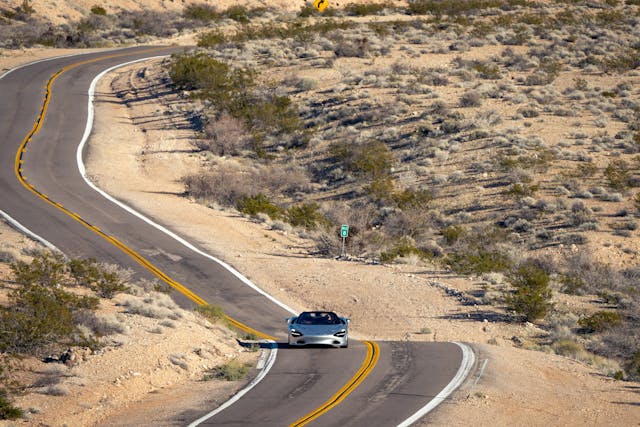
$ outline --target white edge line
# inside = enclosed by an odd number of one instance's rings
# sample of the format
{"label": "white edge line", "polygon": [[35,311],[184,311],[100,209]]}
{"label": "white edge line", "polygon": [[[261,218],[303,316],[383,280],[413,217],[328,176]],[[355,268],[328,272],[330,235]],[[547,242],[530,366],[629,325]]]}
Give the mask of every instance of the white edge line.
{"label": "white edge line", "polygon": [[108,49],[100,51],[72,53],[64,55],[54,56],[47,58],[32,61],[22,64],[18,65],[15,67],[7,70],[7,71],[0,75],[0,79],[1,79],[13,72],[22,68],[43,62],[45,62],[63,58],[66,58],[76,56],[91,54],[98,54],[106,52],[120,50],[117,48],[113,49]]}
{"label": "white edge line", "polygon": [[265,367],[248,385],[233,396],[233,397],[217,408],[189,424],[188,427],[194,427],[213,417],[236,402],[254,387],[265,377],[272,367],[275,362],[277,353],[277,343],[274,341],[268,341],[271,345],[270,353]]}
{"label": "white edge line", "polygon": [[83,151],[91,133],[94,119],[94,107],[93,105],[95,90],[97,83],[104,75],[113,70],[118,68],[139,62],[167,57],[167,55],[163,55],[139,59],[116,65],[105,70],[95,77],[91,84],[89,91],[88,110],[87,122],[84,134],[76,152],[77,164],[81,175],[87,184],[97,192],[113,203],[174,239],[192,251],[217,263],[226,269],[242,282],[277,305],[292,314],[297,314],[297,312],[260,288],[227,263],[199,249],[186,240],[115,198],[99,188],[86,176],[86,169],[82,157]]}
{"label": "white edge line", "polygon": [[429,402],[423,407],[411,416],[397,426],[398,427],[406,427],[411,425],[430,412],[446,399],[452,392],[460,386],[467,377],[475,362],[475,356],[473,351],[468,345],[457,342],[453,342],[461,348],[462,352],[462,359],[461,364],[455,376],[445,388]]}
{"label": "white edge line", "polygon": [[33,232],[13,218],[8,214],[0,209],[0,215],[5,219],[8,224],[29,237],[39,242],[53,252],[62,253],[58,248],[47,240]]}

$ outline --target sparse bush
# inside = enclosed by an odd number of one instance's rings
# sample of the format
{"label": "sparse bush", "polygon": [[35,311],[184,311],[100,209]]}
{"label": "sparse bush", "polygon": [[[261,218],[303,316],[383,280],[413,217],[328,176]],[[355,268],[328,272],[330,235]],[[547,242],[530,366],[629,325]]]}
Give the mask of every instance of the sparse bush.
{"label": "sparse bush", "polygon": [[576,275],[568,274],[563,274],[559,276],[559,280],[562,286],[561,290],[565,293],[573,295],[579,295],[583,294],[586,288],[586,284],[583,278]]}
{"label": "sparse bush", "polygon": [[99,5],[94,5],[91,9],[91,13],[96,15],[105,16],[107,15],[107,12],[105,8]]}
{"label": "sparse bush", "polygon": [[445,261],[454,272],[462,274],[480,274],[484,273],[505,271],[509,269],[512,264],[510,257],[506,254],[497,250],[488,250],[478,247],[466,249],[450,254],[446,257]]}
{"label": "sparse bush", "polygon": [[70,274],[78,284],[88,287],[96,292],[101,298],[112,298],[118,293],[126,292],[129,288],[125,283],[128,278],[123,276],[123,273],[112,267],[110,269],[103,265],[98,264],[95,259],[74,259],[69,262]]}
{"label": "sparse bush", "polygon": [[379,13],[387,7],[385,3],[353,3],[345,6],[344,10],[348,14],[354,16],[360,16],[375,15]]}
{"label": "sparse bush", "polygon": [[416,247],[410,239],[404,238],[395,245],[390,250],[384,251],[380,253],[380,261],[383,263],[389,263],[393,262],[396,258],[401,257],[406,257],[410,255],[415,255],[421,259],[429,258],[430,254],[427,253]]}
{"label": "sparse bush", "polygon": [[247,8],[241,5],[235,5],[227,8],[222,14],[224,16],[237,22],[242,23],[247,23],[250,21]]}
{"label": "sparse bush", "polygon": [[213,323],[217,323],[222,321],[226,321],[226,316],[220,306],[210,305],[204,305],[198,306],[193,310],[200,314],[208,320]]}
{"label": "sparse bush", "polygon": [[463,237],[466,232],[465,228],[461,226],[457,225],[450,225],[440,231],[447,245],[451,245],[455,243],[462,237]]}
{"label": "sparse bush", "polygon": [[270,201],[264,194],[260,193],[254,196],[244,196],[239,199],[236,205],[237,209],[241,212],[250,215],[256,215],[259,213],[265,213],[272,219],[277,219],[282,217],[284,210]]}
{"label": "sparse bush", "polygon": [[614,311],[599,311],[589,316],[582,318],[577,323],[588,332],[601,332],[614,327],[619,326],[622,322],[620,315]]}
{"label": "sparse bush", "polygon": [[430,202],[434,199],[433,192],[427,189],[406,189],[401,192],[395,193],[392,195],[392,199],[400,209],[404,210],[411,209],[426,210]]}
{"label": "sparse bush", "polygon": [[24,412],[21,408],[14,406],[12,401],[9,396],[7,391],[0,387],[0,420],[16,420],[24,416]]}
{"label": "sparse bush", "polygon": [[628,163],[624,160],[618,159],[610,162],[605,169],[604,174],[610,187],[617,190],[623,190],[627,188],[630,184],[629,167]]}
{"label": "sparse bush", "polygon": [[[64,263],[60,264],[50,255],[44,254],[33,260],[31,265],[21,262],[11,265],[19,287],[9,293],[10,304],[0,308],[0,320],[3,327],[0,331],[0,351],[12,352],[37,353],[49,345],[69,343],[76,328],[74,317],[77,313],[87,310],[95,310],[100,302],[97,298],[89,296],[80,296],[62,289],[62,276],[56,273],[64,268]],[[53,267],[53,271],[48,267]]]}
{"label": "sparse bush", "polygon": [[476,10],[480,10],[499,7],[503,5],[502,0],[446,0],[442,1],[436,0],[417,0],[409,2],[408,13],[416,15],[432,14],[438,16],[446,15],[451,16],[464,15]]}
{"label": "sparse bush", "polygon": [[310,202],[295,206],[291,206],[285,213],[285,217],[288,222],[295,227],[304,227],[305,229],[312,230],[316,229],[319,225],[328,223],[326,219],[322,214],[320,210],[320,205],[314,202]]}
{"label": "sparse bush", "polygon": [[551,297],[551,291],[549,287],[549,275],[535,262],[530,260],[523,263],[508,274],[507,278],[514,289],[505,296],[508,307],[517,313],[523,315],[525,319],[529,321],[544,318],[548,312],[552,308]]}
{"label": "sparse bush", "polygon": [[244,378],[248,372],[248,371],[251,366],[250,364],[244,364],[236,360],[232,360],[227,363],[214,368],[207,373],[204,378],[204,382],[205,381],[216,379],[228,381],[238,381]]}
{"label": "sparse bush", "polygon": [[205,22],[215,21],[221,18],[215,7],[205,3],[199,4],[191,4],[184,7],[183,14],[186,18],[191,19],[199,20]]}
{"label": "sparse bush", "polygon": [[471,90],[473,91],[468,91],[463,94],[460,98],[460,107],[479,107],[482,103],[482,98],[479,92]]}

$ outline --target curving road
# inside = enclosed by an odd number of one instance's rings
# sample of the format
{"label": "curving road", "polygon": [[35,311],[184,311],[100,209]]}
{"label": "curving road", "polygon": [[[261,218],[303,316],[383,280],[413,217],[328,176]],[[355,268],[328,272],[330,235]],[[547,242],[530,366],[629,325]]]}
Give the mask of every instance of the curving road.
{"label": "curving road", "polygon": [[[228,315],[243,324],[286,342],[284,319],[290,312],[286,307],[257,292],[226,268],[180,243],[148,222],[111,202],[87,185],[77,167],[76,151],[85,131],[88,114],[88,90],[94,77],[107,68],[132,60],[177,52],[180,47],[141,48],[52,59],[16,69],[0,78],[0,210],[72,257],[91,257],[132,268],[140,277],[161,276],[171,284],[194,294],[191,298],[180,292],[174,292],[174,297],[182,306],[193,307],[198,301],[222,306]],[[369,342],[353,342],[349,349],[328,349],[324,348],[292,349],[280,344],[275,364],[268,375],[240,400],[215,416],[204,420],[203,424],[282,426],[288,425],[365,426],[399,425],[429,403],[433,406],[445,397],[442,393],[456,376],[461,381],[473,362],[473,356],[461,346],[451,343]],[[203,408],[201,413],[176,414],[176,422],[187,424],[203,416],[213,408]],[[49,100],[44,117],[33,136],[28,138],[42,110],[45,99]],[[49,86],[50,94],[47,98],[47,86],[53,74],[62,71]],[[21,160],[20,174],[15,169],[17,154]],[[26,186],[20,182],[18,175],[24,178]],[[463,361],[467,365],[464,373],[461,367]]]}

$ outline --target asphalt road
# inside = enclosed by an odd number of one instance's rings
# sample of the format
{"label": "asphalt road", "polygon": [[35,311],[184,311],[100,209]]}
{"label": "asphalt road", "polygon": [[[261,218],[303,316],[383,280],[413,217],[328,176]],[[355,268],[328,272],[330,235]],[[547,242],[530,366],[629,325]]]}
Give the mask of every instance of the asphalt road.
{"label": "asphalt road", "polygon": [[[285,318],[290,313],[241,282],[225,268],[198,254],[106,199],[85,184],[77,168],[76,150],[84,132],[87,115],[88,89],[93,78],[102,71],[114,65],[139,58],[172,53],[182,50],[176,47],[160,48],[133,48],[115,52],[59,58],[30,65],[14,71],[0,80],[0,209],[72,257],[88,257],[129,267],[140,277],[155,277],[128,254],[110,243],[85,224],[80,223],[23,187],[16,177],[14,167],[17,150],[32,128],[42,108],[47,82],[53,74],[70,64],[86,62],[61,74],[52,85],[52,95],[42,127],[29,143],[23,157],[23,176],[41,193],[146,258],[149,262],[211,304],[220,305],[228,315],[257,330],[286,342]],[[463,352],[456,344],[447,343],[381,342],[379,346],[379,359],[373,370],[341,403],[311,422],[310,425],[343,426],[376,426],[397,425],[427,403],[449,383],[460,367]],[[281,343],[275,365],[267,376],[241,400],[205,423],[209,425],[289,425],[325,403],[357,373],[367,356],[367,347],[353,340],[349,349],[316,348],[292,349]],[[175,414],[177,418],[187,424],[213,408],[203,408],[202,413]],[[175,291],[175,299],[185,307],[194,307],[194,302]]]}

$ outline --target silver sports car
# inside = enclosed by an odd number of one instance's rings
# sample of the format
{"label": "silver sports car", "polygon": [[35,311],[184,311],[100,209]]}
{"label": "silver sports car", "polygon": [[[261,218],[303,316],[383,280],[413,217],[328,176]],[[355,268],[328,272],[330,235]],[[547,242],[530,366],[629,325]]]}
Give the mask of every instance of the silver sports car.
{"label": "silver sports car", "polygon": [[308,311],[287,319],[288,327],[288,343],[292,346],[298,346],[310,344],[323,345],[329,345],[337,347],[348,347],[348,325],[349,319],[337,315],[333,312],[323,311]]}

